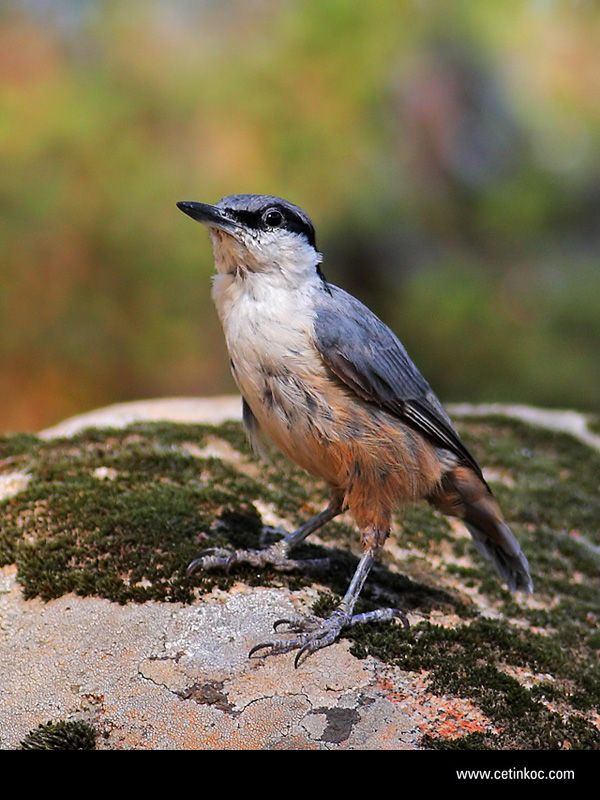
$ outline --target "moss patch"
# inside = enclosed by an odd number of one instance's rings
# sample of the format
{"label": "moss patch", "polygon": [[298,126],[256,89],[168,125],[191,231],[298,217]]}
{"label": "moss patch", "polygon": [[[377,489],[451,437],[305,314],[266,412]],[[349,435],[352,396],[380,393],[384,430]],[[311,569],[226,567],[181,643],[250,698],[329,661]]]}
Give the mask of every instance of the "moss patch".
{"label": "moss patch", "polygon": [[[26,597],[54,598],[70,591],[83,595],[99,595],[119,602],[148,600],[191,601],[195,591],[210,591],[215,584],[227,587],[232,579],[214,574],[187,579],[184,568],[203,548],[216,546],[259,547],[263,524],[253,503],[257,498],[273,504],[282,513],[294,503],[296,515],[309,499],[303,476],[286,475],[285,486],[276,487],[243,473],[225,460],[208,455],[200,457],[190,454],[188,444],[201,451],[209,436],[217,436],[240,452],[240,459],[249,458],[240,426],[182,426],[157,424],[132,426],[126,430],[90,430],[71,439],[29,442],[27,447],[5,440],[4,469],[25,468],[33,477],[26,491],[2,504],[0,535],[0,563],[16,563]],[[250,582],[269,581],[270,576],[247,572]]]}
{"label": "moss patch", "polygon": [[[235,579],[254,585],[286,585],[293,589],[312,583],[310,575],[278,573],[271,569],[237,567],[231,575],[201,572],[188,579],[184,568],[201,550],[211,547],[256,548],[277,538],[267,533],[254,502],[268,503],[286,521],[289,531],[325,505],[328,491],[276,456],[269,465],[255,464],[239,424],[212,425],[135,424],[124,430],[90,429],[75,437],[44,442],[34,437],[13,437],[3,440],[1,469],[25,469],[33,476],[26,491],[0,505],[0,564],[16,563],[25,596],[49,599],[71,592],[83,595],[98,595],[118,602],[155,600],[189,602],[216,586],[227,589]],[[357,537],[347,524],[332,522],[321,532],[324,539],[338,546],[329,569],[318,578],[334,592],[343,592],[357,563],[347,549],[349,544],[357,545]],[[447,593],[386,572],[384,586],[406,596],[407,604],[454,606],[456,601]],[[307,542],[294,552],[300,558],[328,557],[330,552]],[[223,442],[233,450],[237,463],[213,456],[215,442]]]}
{"label": "moss patch", "polygon": [[0,459],[3,460],[22,455],[31,452],[39,445],[40,441],[38,437],[32,434],[23,433],[4,436],[0,436]]}
{"label": "moss patch", "polygon": [[[491,484],[530,561],[537,592],[532,603],[514,599],[502,586],[490,566],[478,557],[467,535],[457,535],[442,515],[421,504],[398,515],[395,542],[403,550],[397,564],[393,546],[365,588],[361,609],[397,604],[427,619],[432,611],[452,616],[452,625],[423,622],[406,632],[394,624],[356,627],[347,633],[356,656],[374,655],[406,670],[427,671],[433,693],[473,699],[490,719],[495,729],[455,740],[428,737],[425,742],[430,747],[600,747],[592,710],[600,704],[598,653],[600,646],[600,455],[571,438],[497,417],[461,421],[463,437],[489,471]],[[236,579],[252,585],[286,585],[293,589],[316,582],[324,589],[315,611],[327,613],[345,589],[356,562],[358,536],[347,523],[331,522],[318,535],[329,547],[306,544],[296,556],[330,556],[331,569],[317,575],[283,575],[267,569],[238,568],[232,576],[211,573],[185,577],[185,566],[206,547],[258,547],[270,538],[258,509],[267,505],[292,528],[325,505],[327,490],[276,456],[270,465],[258,465],[252,458],[239,424],[217,425],[135,424],[124,430],[88,430],[71,439],[44,442],[28,435],[0,439],[0,471],[26,470],[33,477],[24,492],[0,504],[0,564],[16,563],[25,595],[49,599],[69,592],[106,597],[117,602],[155,600],[188,602],[216,586],[227,588]],[[219,442],[234,455],[233,461],[218,456]],[[493,621],[480,617],[483,606],[499,617]]]}
{"label": "moss patch", "polygon": [[[438,749],[453,748],[527,749],[600,748],[600,733],[583,712],[597,708],[600,688],[600,672],[595,655],[582,646],[564,650],[556,639],[514,627],[503,621],[480,619],[452,629],[423,622],[408,632],[393,625],[366,626],[350,634],[354,641],[351,651],[360,658],[369,653],[409,671],[427,670],[430,676],[429,689],[436,694],[468,698],[477,704],[500,732],[479,733],[453,740],[428,737],[424,744]],[[506,670],[509,666],[521,667],[531,674],[543,674],[547,678],[528,689]]]}
{"label": "moss patch", "polygon": [[59,721],[57,722],[48,722],[40,725],[26,736],[21,743],[20,750],[96,750],[97,731],[87,723],[82,721]]}

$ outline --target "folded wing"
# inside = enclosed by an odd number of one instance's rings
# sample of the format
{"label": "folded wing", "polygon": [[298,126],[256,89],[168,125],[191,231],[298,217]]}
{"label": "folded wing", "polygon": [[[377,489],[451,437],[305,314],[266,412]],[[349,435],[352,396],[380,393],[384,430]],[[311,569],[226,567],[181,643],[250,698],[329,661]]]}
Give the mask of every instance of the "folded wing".
{"label": "folded wing", "polygon": [[384,409],[420,432],[436,445],[452,452],[461,464],[468,465],[483,482],[483,475],[477,462],[461,441],[442,405],[393,332],[372,312],[358,300],[338,287],[329,284],[329,292],[324,291],[317,308],[315,323],[316,346],[325,364],[337,377],[365,401]]}

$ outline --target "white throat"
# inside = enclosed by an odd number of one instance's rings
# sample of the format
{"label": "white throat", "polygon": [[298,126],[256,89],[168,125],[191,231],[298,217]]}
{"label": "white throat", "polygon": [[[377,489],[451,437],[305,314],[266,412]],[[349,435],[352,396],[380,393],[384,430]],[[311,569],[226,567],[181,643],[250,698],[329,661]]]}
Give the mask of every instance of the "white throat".
{"label": "white throat", "polygon": [[224,242],[225,236],[212,234],[217,273],[213,278],[212,296],[223,327],[229,351],[233,359],[243,350],[245,360],[259,355],[260,350],[266,355],[269,349],[281,347],[293,349],[299,345],[298,337],[305,342],[313,327],[314,309],[317,293],[323,291],[322,278],[317,271],[318,255],[312,247],[297,240],[292,248],[278,247],[273,261],[267,262],[268,250],[251,253],[238,242]]}
{"label": "white throat", "polygon": [[234,269],[223,272],[219,270],[213,277],[212,297],[224,328],[227,326],[229,315],[242,304],[255,306],[258,312],[269,318],[275,317],[290,322],[290,315],[294,316],[295,312],[312,300],[316,292],[322,291],[322,280],[313,264],[311,271],[294,272],[290,271],[285,272],[275,269],[265,272],[257,272],[237,263]]}
{"label": "white throat", "polygon": [[259,273],[278,273],[293,280],[313,276],[323,257],[302,236],[291,233],[263,233],[258,239],[246,234],[246,240],[213,228],[210,232],[216,270],[219,274],[236,273],[240,270]]}

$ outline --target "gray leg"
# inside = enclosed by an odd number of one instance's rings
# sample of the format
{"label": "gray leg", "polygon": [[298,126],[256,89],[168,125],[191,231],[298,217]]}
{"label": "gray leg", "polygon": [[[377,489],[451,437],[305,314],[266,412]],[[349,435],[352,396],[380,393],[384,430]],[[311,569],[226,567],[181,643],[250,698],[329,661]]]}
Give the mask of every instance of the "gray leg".
{"label": "gray leg", "polygon": [[189,564],[186,571],[187,575],[191,575],[199,569],[209,570],[216,569],[223,569],[227,571],[235,564],[248,564],[255,567],[272,566],[278,571],[289,572],[302,569],[327,566],[328,559],[314,559],[296,560],[288,558],[290,550],[318,529],[341,513],[343,506],[342,499],[336,495],[331,500],[326,509],[314,516],[296,530],[264,550],[253,549],[230,551],[223,548],[213,548],[206,550]]}
{"label": "gray leg", "polygon": [[275,631],[281,625],[288,624],[288,632],[300,634],[288,640],[274,640],[257,645],[249,652],[249,658],[262,650],[268,650],[263,655],[270,655],[288,652],[294,649],[299,649],[294,663],[297,668],[303,659],[317,650],[333,644],[339,637],[343,628],[366,622],[379,621],[388,621],[394,618],[399,618],[404,626],[408,628],[408,621],[403,612],[398,609],[387,608],[356,615],[352,613],[361,591],[372,567],[379,549],[375,548],[367,551],[362,556],[346,593],[337,609],[325,620],[313,618],[299,618],[278,620],[274,625]]}
{"label": "gray leg", "polygon": [[301,542],[306,538],[325,524],[333,519],[342,512],[342,501],[336,497],[332,499],[326,509],[311,518],[295,531],[285,537],[281,543],[285,543],[286,550],[288,551],[293,547]]}

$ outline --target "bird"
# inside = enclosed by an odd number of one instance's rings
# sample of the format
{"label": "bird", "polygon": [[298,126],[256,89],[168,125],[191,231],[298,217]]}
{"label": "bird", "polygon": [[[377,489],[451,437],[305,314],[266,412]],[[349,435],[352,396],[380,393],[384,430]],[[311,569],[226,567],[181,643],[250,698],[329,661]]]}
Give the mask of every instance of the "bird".
{"label": "bird", "polygon": [[253,647],[248,656],[260,657],[296,651],[295,667],[313,653],[334,643],[345,628],[364,623],[397,620],[408,627],[405,612],[396,608],[382,608],[358,614],[353,612],[364,584],[389,535],[394,509],[423,500],[446,515],[463,519],[479,553],[491,562],[510,591],[534,591],[528,561],[505,519],[477,461],[461,440],[448,414],[392,330],[357,298],[327,280],[321,268],[323,257],[317,248],[315,229],[309,215],[297,205],[276,196],[252,194],[230,195],[213,204],[185,200],[176,204],[182,212],[208,228],[214,256],[212,295],[225,337],[232,374],[241,394],[243,426],[254,449],[260,453],[273,444],[297,465],[327,483],[331,497],[326,508],[268,548],[242,550],[208,549],[188,565],[188,575],[200,569],[227,569],[236,564],[271,565],[282,572],[301,568],[304,563],[289,556],[295,546],[330,520],[348,510],[359,531],[362,554],[344,597],[327,619],[297,616],[275,622],[276,637]]}

